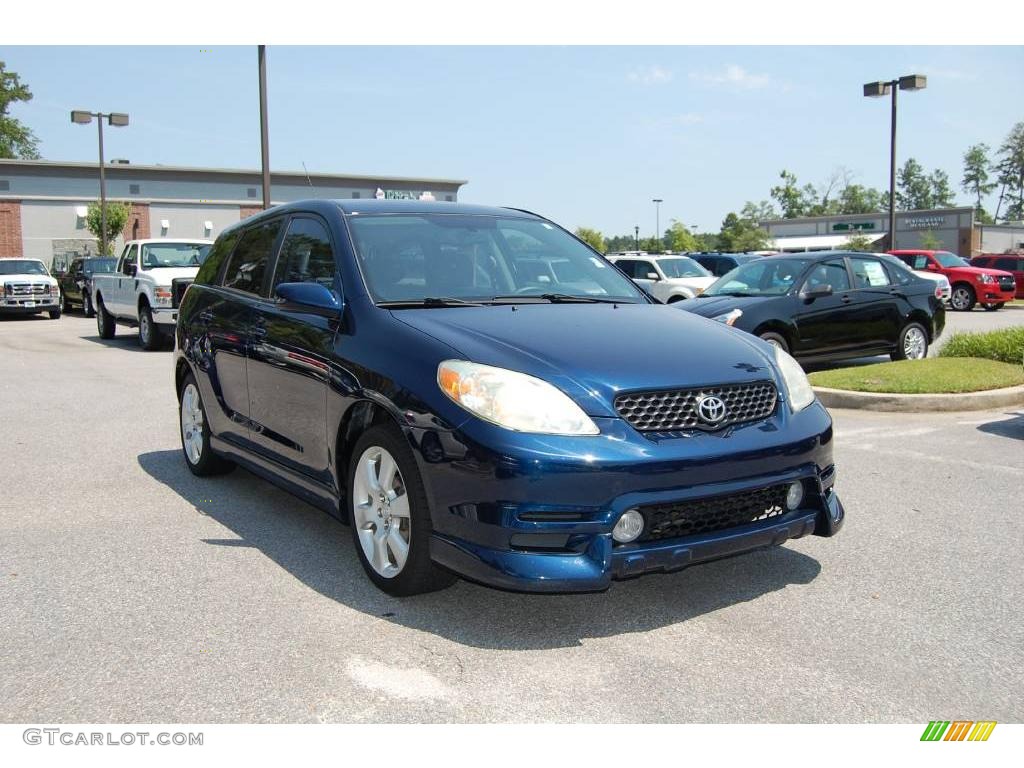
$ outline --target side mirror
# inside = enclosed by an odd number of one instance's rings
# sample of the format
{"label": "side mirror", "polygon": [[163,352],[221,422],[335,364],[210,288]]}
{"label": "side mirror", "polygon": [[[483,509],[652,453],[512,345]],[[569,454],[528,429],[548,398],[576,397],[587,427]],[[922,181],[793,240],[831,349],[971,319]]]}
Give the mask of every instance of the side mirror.
{"label": "side mirror", "polygon": [[319,283],[307,282],[280,283],[276,289],[276,296],[284,302],[314,313],[330,316],[339,316],[343,308],[343,304],[333,292]]}
{"label": "side mirror", "polygon": [[833,289],[831,285],[821,285],[812,289],[804,291],[803,296],[805,299],[810,300],[827,297],[833,295]]}
{"label": "side mirror", "polygon": [[648,272],[645,278],[654,281],[660,281],[659,275],[655,272]]}
{"label": "side mirror", "polygon": [[124,265],[125,273],[126,275],[134,277],[137,273],[137,265],[134,263],[128,263]]}
{"label": "side mirror", "polygon": [[937,271],[940,269],[939,266],[934,263],[930,262],[926,265],[926,269],[932,271]]}

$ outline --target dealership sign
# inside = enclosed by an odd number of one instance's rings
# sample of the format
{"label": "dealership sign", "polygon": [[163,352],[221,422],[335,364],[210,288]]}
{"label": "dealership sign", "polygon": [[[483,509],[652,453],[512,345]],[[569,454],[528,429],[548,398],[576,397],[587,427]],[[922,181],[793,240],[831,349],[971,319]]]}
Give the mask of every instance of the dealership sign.
{"label": "dealership sign", "polygon": [[923,217],[909,218],[905,220],[906,226],[911,229],[920,229],[935,228],[944,226],[946,222],[946,216],[927,216]]}
{"label": "dealership sign", "polygon": [[378,188],[375,194],[376,199],[381,200],[385,199],[390,200],[421,200],[430,201],[435,199],[434,195],[428,191],[419,192],[404,190],[385,190]]}
{"label": "dealership sign", "polygon": [[869,222],[857,222],[845,223],[847,222],[836,223],[832,225],[832,231],[835,232],[874,230],[875,228],[875,222],[867,221]]}

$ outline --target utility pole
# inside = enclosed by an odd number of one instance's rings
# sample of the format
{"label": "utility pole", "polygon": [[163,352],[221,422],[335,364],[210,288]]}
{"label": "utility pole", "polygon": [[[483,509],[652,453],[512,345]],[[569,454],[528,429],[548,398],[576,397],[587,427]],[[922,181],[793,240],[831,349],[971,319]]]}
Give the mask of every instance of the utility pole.
{"label": "utility pole", "polygon": [[264,211],[271,206],[268,122],[266,72],[266,45],[258,45],[260,118],[261,150],[262,174],[262,187],[263,205]]}

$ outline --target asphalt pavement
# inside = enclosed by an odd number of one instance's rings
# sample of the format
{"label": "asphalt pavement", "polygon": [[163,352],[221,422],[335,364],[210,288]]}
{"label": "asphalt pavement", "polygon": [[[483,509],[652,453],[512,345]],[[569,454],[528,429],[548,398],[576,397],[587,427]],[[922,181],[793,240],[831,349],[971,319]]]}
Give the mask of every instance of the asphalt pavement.
{"label": "asphalt pavement", "polygon": [[[0,457],[0,722],[380,722],[384,721],[921,722],[937,719],[1024,721],[1024,631],[1019,602],[1024,590],[1022,503],[1024,480],[1024,411],[908,415],[836,411],[838,482],[849,518],[841,535],[832,539],[812,538],[675,573],[616,583],[606,594],[531,597],[463,583],[436,594],[398,601],[377,591],[361,572],[347,527],[242,470],[220,479],[195,479],[181,458],[170,352],[143,352],[126,328],[111,342],[98,339],[94,322],[72,312],[61,319],[0,320],[0,420],[5,436]],[[1024,309],[950,316],[950,323],[1024,322]]]}

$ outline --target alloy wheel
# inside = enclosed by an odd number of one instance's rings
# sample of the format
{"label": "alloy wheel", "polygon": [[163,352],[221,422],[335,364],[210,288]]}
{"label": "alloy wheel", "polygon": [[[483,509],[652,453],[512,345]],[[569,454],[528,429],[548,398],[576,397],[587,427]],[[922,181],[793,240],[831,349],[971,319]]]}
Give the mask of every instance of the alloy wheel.
{"label": "alloy wheel", "polygon": [[142,313],[139,319],[139,331],[140,339],[144,345],[148,345],[150,338],[151,329],[149,323],[149,319],[147,313]]}
{"label": "alloy wheel", "polygon": [[966,310],[970,304],[970,295],[968,289],[960,287],[954,290],[951,299],[951,303],[954,309],[960,311]]}
{"label": "alloy wheel", "polygon": [[376,573],[385,578],[393,578],[401,573],[409,554],[411,531],[410,505],[405,484],[394,457],[385,449],[379,446],[372,446],[363,452],[356,465],[352,502],[353,522],[366,559]]}
{"label": "alloy wheel", "polygon": [[181,401],[181,426],[184,450],[190,463],[194,465],[198,463],[202,456],[204,423],[199,394],[196,386],[190,382],[183,391]]}
{"label": "alloy wheel", "polygon": [[919,328],[915,326],[907,329],[904,335],[903,344],[903,350],[905,358],[911,360],[916,360],[924,358],[927,352],[927,341],[924,332]]}

